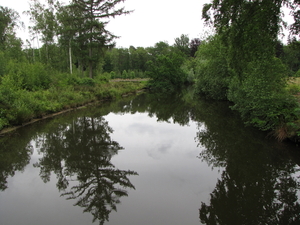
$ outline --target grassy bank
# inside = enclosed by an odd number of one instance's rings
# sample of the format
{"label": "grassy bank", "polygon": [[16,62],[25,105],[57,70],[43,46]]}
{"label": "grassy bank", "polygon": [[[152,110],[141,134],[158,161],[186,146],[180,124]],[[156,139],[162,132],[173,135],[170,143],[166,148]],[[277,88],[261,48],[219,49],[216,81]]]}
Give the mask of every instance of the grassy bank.
{"label": "grassy bank", "polygon": [[37,118],[42,118],[50,114],[78,107],[93,102],[117,98],[123,95],[136,92],[146,87],[147,81],[140,80],[142,81],[112,82],[101,80],[96,81],[89,79],[84,79],[79,82],[77,81],[72,84],[67,84],[57,83],[52,85],[47,89],[42,89],[34,91],[30,91],[19,88],[11,81],[2,81],[0,88],[0,131],[7,127],[18,126],[27,123]]}

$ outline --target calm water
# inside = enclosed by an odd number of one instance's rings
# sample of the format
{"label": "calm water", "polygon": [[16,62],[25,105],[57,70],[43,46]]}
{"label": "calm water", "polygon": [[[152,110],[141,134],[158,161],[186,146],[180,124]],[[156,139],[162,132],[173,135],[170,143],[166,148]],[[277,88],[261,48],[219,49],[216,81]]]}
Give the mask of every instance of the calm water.
{"label": "calm water", "polygon": [[299,166],[300,160],[299,147],[285,143],[278,143],[260,132],[243,126],[237,115],[228,109],[228,103],[192,99],[192,93],[187,91],[185,93],[166,95],[144,94],[71,112],[21,129],[11,136],[0,138],[0,225],[59,225],[103,224],[120,225],[160,225],[235,224],[300,224],[299,185]]}

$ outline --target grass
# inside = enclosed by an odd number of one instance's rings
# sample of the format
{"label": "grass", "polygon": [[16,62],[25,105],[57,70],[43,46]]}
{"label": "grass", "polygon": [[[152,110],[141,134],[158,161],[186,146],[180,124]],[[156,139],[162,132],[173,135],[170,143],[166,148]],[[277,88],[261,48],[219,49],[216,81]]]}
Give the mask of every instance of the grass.
{"label": "grass", "polygon": [[94,85],[73,85],[51,86],[48,90],[28,91],[21,89],[17,89],[11,92],[11,96],[5,95],[0,96],[0,102],[6,103],[4,105],[0,105],[0,133],[3,128],[14,126],[18,126],[31,121],[37,118],[42,118],[50,114],[78,107],[92,102],[113,99],[122,97],[123,95],[127,95],[131,93],[136,93],[147,86],[147,82],[143,81],[137,82],[138,81],[131,82],[128,80],[125,82],[109,82],[97,83]]}
{"label": "grass", "polygon": [[288,84],[286,88],[288,92],[297,98],[298,102],[300,102],[300,77],[292,77],[288,82]]}

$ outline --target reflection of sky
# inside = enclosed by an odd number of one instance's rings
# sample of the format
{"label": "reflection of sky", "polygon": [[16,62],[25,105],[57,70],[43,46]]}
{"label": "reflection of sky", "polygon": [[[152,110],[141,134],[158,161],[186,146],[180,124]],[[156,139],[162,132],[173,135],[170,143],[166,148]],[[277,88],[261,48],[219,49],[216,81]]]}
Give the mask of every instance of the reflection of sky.
{"label": "reflection of sky", "polygon": [[199,224],[199,209],[202,201],[206,203],[209,199],[209,194],[214,189],[219,173],[208,168],[206,163],[197,158],[201,150],[197,145],[194,139],[197,131],[197,124],[192,122],[187,126],[182,126],[173,123],[161,122],[157,123],[157,118],[153,117],[151,118],[144,114],[139,113],[133,114],[127,114],[122,116],[111,113],[105,117],[114,131],[112,135],[113,139],[119,142],[125,149],[112,159],[113,163],[120,169],[130,169],[138,172],[139,176],[132,177],[131,180],[137,189],[129,192],[129,198],[122,199],[122,207],[118,207],[118,213],[111,217],[110,224],[129,224]]}
{"label": "reflection of sky", "polygon": [[[129,196],[120,199],[122,204],[117,205],[117,212],[110,213],[110,222],[104,224],[123,225],[166,225],[199,224],[199,209],[202,201],[208,203],[211,191],[215,188],[216,181],[220,175],[217,170],[213,171],[207,167],[206,163],[197,158],[201,150],[194,139],[197,131],[197,124],[192,122],[187,126],[181,126],[172,122],[157,122],[156,116],[150,117],[146,114],[139,113],[131,114],[115,114],[111,113],[104,117],[114,131],[111,135],[112,139],[125,148],[112,158],[112,162],[119,170],[134,170],[140,175],[128,177],[137,190],[129,190]],[[20,224],[24,225],[41,224],[45,225],[68,224],[73,225],[92,224],[92,215],[88,213],[82,213],[82,208],[73,206],[74,202],[61,197],[56,187],[57,177],[52,173],[50,182],[44,183],[39,176],[39,169],[33,166],[42,156],[36,147],[36,142],[31,142],[34,149],[30,162],[22,172],[18,172],[8,179],[8,189],[0,193],[0,225],[13,225]]]}

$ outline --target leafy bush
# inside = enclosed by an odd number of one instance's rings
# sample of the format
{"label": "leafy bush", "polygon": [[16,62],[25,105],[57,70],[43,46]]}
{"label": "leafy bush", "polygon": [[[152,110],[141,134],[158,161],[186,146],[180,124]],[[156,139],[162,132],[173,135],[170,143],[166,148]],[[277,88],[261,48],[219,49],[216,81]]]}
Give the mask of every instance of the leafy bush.
{"label": "leafy bush", "polygon": [[154,61],[148,61],[147,64],[148,67],[147,76],[153,79],[150,81],[150,85],[154,88],[164,90],[168,90],[173,89],[180,86],[186,82],[187,81],[187,77],[185,73],[183,71],[181,67],[184,61],[184,57],[180,54],[175,52],[170,52],[164,55],[158,55],[155,59]]}
{"label": "leafy bush", "polygon": [[79,85],[94,86],[95,86],[95,82],[96,83],[94,79],[86,77],[85,78],[79,79],[78,82]]}
{"label": "leafy bush", "polygon": [[32,91],[40,89],[45,89],[49,88],[51,80],[48,71],[43,64],[36,62],[38,63],[31,64],[23,62],[19,62],[17,63],[13,61],[9,61],[8,65],[7,66],[7,73],[11,76],[12,76],[15,81],[20,83],[21,87],[22,88],[27,90]]}
{"label": "leafy bush", "polygon": [[239,79],[236,77],[231,80],[228,97],[230,101],[234,102],[234,106],[232,108],[239,111],[246,124],[251,124],[262,130],[274,130],[284,124],[294,121],[297,117],[296,112],[297,104],[294,98],[287,93],[284,89],[285,79],[285,68],[279,59],[275,58],[267,60],[262,60],[249,63],[247,68],[244,70],[243,79]]}
{"label": "leafy bush", "polygon": [[215,36],[208,42],[201,44],[196,54],[195,65],[196,87],[196,91],[201,94],[205,94],[209,98],[222,100],[227,98],[227,93],[230,80],[230,74],[227,59],[227,54],[225,46],[223,46],[219,37]]}

